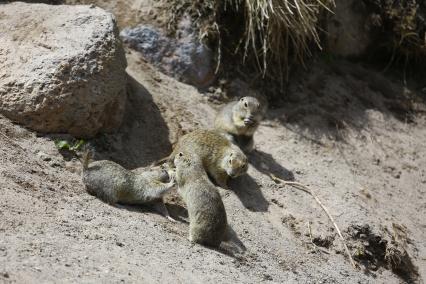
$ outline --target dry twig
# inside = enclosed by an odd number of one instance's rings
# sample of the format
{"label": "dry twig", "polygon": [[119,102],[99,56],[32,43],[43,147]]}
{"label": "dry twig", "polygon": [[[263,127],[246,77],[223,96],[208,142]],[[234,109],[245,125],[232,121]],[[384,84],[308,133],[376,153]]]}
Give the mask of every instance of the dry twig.
{"label": "dry twig", "polygon": [[316,245],[314,242],[312,234],[311,225],[310,227],[310,223],[309,220],[307,224],[308,228],[309,236],[310,240],[310,244],[313,246],[314,250],[321,251],[327,254],[329,254],[331,253],[327,250]]}
{"label": "dry twig", "polygon": [[284,185],[290,185],[311,195],[320,206],[326,214],[334,226],[342,242],[346,252],[349,258],[350,262],[354,268],[357,268],[357,266],[353,259],[349,250],[346,244],[346,242],[341,232],[334,219],[331,215],[328,210],[322,203],[314,193],[306,186],[298,182],[286,181],[282,179],[277,177],[273,174],[271,172],[270,176],[272,180],[278,183],[280,183]]}

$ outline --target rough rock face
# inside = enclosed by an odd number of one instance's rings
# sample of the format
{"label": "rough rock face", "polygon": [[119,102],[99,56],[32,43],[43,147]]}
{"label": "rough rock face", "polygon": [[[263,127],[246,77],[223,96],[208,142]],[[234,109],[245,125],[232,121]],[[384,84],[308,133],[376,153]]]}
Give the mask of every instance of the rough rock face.
{"label": "rough rock face", "polygon": [[78,137],[91,137],[101,131],[111,131],[121,125],[126,99],[126,60],[113,16],[101,9],[90,6],[52,6],[44,4],[28,4],[16,2],[0,5],[0,112],[14,121],[34,130],[42,132],[67,132]]}
{"label": "rough rock face", "polygon": [[328,28],[328,48],[330,52],[336,55],[347,57],[354,57],[363,55],[371,42],[371,36],[368,30],[368,14],[365,6],[363,2],[358,0],[341,0],[336,2],[336,7],[334,11],[334,14],[329,21]]}
{"label": "rough rock face", "polygon": [[164,35],[160,30],[148,25],[140,25],[134,28],[128,28],[123,30],[120,34],[124,42],[134,49],[138,51],[151,63],[157,66],[160,70],[166,74],[174,77],[183,82],[199,87],[204,87],[209,85],[215,79],[213,53],[207,46],[200,42],[197,35],[191,26],[191,20],[185,16],[178,26],[177,38],[172,38]]}

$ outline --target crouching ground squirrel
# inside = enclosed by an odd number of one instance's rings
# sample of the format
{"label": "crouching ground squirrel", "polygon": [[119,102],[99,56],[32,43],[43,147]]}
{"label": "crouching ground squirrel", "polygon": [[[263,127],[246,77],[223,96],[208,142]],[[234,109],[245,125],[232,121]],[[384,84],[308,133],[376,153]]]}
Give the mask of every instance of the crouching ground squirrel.
{"label": "crouching ground squirrel", "polygon": [[215,129],[222,131],[227,134],[227,136],[230,140],[241,148],[244,152],[249,153],[254,149],[253,135],[263,117],[266,108],[262,106],[258,99],[247,96],[240,99],[240,100],[231,102],[224,106],[218,113],[214,123]]}
{"label": "crouching ground squirrel", "polygon": [[170,216],[163,202],[163,196],[171,190],[175,184],[174,171],[165,169],[163,166],[146,169],[137,169],[131,172],[114,162],[106,160],[97,161],[89,163],[91,156],[89,152],[86,152],[83,157],[83,171],[82,178],[88,193],[96,196],[105,202],[112,204],[120,204],[137,205],[156,202],[157,208],[162,214],[170,220],[174,220]]}
{"label": "crouching ground squirrel", "polygon": [[176,179],[178,187],[178,192],[187,206],[190,223],[189,241],[218,248],[225,236],[227,228],[227,218],[225,209],[221,197],[216,188],[209,179],[205,171],[200,158],[195,155],[190,155],[185,152],[178,152],[173,160],[176,167]]}
{"label": "crouching ground squirrel", "polygon": [[178,153],[183,152],[190,153],[199,157],[208,175],[210,175],[217,185],[226,189],[227,187],[227,182],[229,177],[234,178],[246,173],[248,168],[248,160],[246,156],[239,147],[231,143],[221,132],[214,130],[209,130],[199,129],[182,136],[177,142],[171,155],[167,158],[170,164],[172,164],[174,158]]}

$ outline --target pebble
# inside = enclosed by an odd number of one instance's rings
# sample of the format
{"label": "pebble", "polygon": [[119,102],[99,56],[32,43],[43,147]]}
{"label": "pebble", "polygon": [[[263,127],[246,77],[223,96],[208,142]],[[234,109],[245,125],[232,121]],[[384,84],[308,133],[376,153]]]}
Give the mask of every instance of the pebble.
{"label": "pebble", "polygon": [[52,160],[52,158],[50,156],[43,152],[38,152],[37,154],[42,160],[47,162]]}

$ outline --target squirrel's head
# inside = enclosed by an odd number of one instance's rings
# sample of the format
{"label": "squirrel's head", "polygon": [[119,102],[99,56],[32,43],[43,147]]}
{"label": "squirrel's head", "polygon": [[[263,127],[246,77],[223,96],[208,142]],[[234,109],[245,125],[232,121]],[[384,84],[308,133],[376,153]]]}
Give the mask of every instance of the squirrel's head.
{"label": "squirrel's head", "polygon": [[177,183],[181,185],[185,183],[185,177],[186,177],[195,173],[190,171],[198,171],[199,169],[203,169],[202,166],[201,160],[197,156],[189,154],[182,152],[180,152],[175,155],[174,160],[174,164],[176,168],[176,170],[175,174]]}
{"label": "squirrel's head", "polygon": [[[222,166],[230,177],[233,178],[237,177],[246,173],[248,169],[248,160],[245,154],[236,146],[232,147],[230,151],[226,154],[224,159],[222,162]],[[234,149],[237,148],[239,149]]]}
{"label": "squirrel's head", "polygon": [[176,168],[181,167],[187,167],[191,166],[191,161],[190,157],[182,152],[180,152],[175,156],[174,161],[174,163],[176,167]]}
{"label": "squirrel's head", "polygon": [[175,169],[173,168],[168,164],[163,164],[161,165],[160,166],[161,173],[160,177],[160,181],[164,182],[172,180],[170,179],[175,176]]}
{"label": "squirrel's head", "polygon": [[234,115],[237,115],[239,120],[242,120],[245,126],[251,126],[256,124],[262,120],[263,114],[263,109],[258,99],[254,97],[247,96],[241,98],[236,105],[236,109],[234,109]]}

